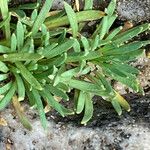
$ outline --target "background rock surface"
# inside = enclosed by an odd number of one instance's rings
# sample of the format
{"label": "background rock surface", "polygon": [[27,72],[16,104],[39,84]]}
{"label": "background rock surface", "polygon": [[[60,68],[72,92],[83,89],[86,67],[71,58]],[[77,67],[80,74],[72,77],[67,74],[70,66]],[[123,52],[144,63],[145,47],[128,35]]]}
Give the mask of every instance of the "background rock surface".
{"label": "background rock surface", "polygon": [[100,100],[100,98],[95,99],[95,110],[93,118],[86,126],[81,126],[79,123],[82,117],[72,118],[62,118],[55,113],[54,116],[52,114],[48,114],[48,129],[46,133],[41,126],[39,118],[37,115],[37,112],[30,109],[26,106],[25,107],[27,113],[27,117],[30,119],[33,129],[31,132],[23,128],[15,114],[13,109],[10,109],[10,107],[1,113],[1,117],[2,117],[8,122],[8,126],[0,128],[0,150],[4,150],[10,148],[10,150],[136,150],[150,150],[149,140],[150,142],[150,126],[149,122],[150,118],[150,96],[147,95],[144,97],[139,98],[139,96],[132,95],[128,95],[128,99],[130,102],[132,109],[130,113],[124,113],[121,117],[117,116],[113,109]]}
{"label": "background rock surface", "polygon": [[142,21],[150,20],[150,0],[129,0],[131,1],[127,0],[119,0],[118,2],[117,11],[119,15],[119,18],[122,20],[131,20],[137,23],[141,22]]}

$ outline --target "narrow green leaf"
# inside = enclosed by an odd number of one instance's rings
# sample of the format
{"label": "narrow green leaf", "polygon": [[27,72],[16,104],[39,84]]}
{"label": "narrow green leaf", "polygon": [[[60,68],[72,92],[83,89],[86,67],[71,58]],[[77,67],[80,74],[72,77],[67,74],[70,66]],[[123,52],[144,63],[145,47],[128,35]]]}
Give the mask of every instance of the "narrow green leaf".
{"label": "narrow green leaf", "polygon": [[58,38],[58,43],[61,44],[66,40],[67,30],[65,27],[63,31]]}
{"label": "narrow green leaf", "polygon": [[45,86],[48,90],[49,89],[50,92],[55,95],[62,98],[63,100],[67,100],[68,102],[69,98],[68,95],[64,92],[56,87],[55,87],[50,84]]}
{"label": "narrow green leaf", "polygon": [[84,75],[88,74],[91,70],[91,67],[89,65],[88,67],[84,67],[86,68],[84,69],[80,72],[80,75]]}
{"label": "narrow green leaf", "polygon": [[38,65],[38,67],[37,71],[42,72],[43,72],[49,69],[50,68],[46,65]]}
{"label": "narrow green leaf", "polygon": [[61,77],[68,78],[68,79],[74,77],[72,76],[76,76],[79,72],[80,71],[80,67],[77,67],[66,71],[61,74]]}
{"label": "narrow green leaf", "polygon": [[8,78],[9,76],[9,74],[0,74],[0,81],[2,81]]}
{"label": "narrow green leaf", "polygon": [[62,55],[58,57],[53,59],[54,60],[50,59],[49,58],[49,62],[47,59],[47,63],[49,67],[51,67],[55,65],[57,67],[58,67],[63,64],[64,64],[67,58],[67,53],[66,53],[62,54]]}
{"label": "narrow green leaf", "polygon": [[85,54],[86,55],[89,53],[90,49],[90,47],[89,42],[87,38],[83,36],[81,36],[81,41],[84,48]]}
{"label": "narrow green leaf", "polygon": [[70,39],[68,40],[62,44],[57,46],[58,47],[53,48],[51,51],[50,50],[46,56],[47,58],[51,58],[57,56],[57,55],[61,55],[62,53],[66,52],[72,47],[74,43],[74,39]]}
{"label": "narrow green leaf", "polygon": [[[99,36],[100,31],[101,33],[102,25],[103,21],[102,20],[99,24],[99,25],[96,26],[96,29],[92,35],[91,38],[95,38],[98,34]],[[105,16],[104,15],[104,17],[105,17]]]}
{"label": "narrow green leaf", "polygon": [[33,62],[31,62],[27,65],[27,69],[30,71],[37,70],[38,68],[38,64],[32,61]]}
{"label": "narrow green leaf", "polygon": [[11,87],[7,93],[0,101],[0,112],[2,110],[8,105],[12,98],[16,90],[16,86],[15,82],[14,82]]}
{"label": "narrow green leaf", "polygon": [[[59,11],[56,10],[54,15],[49,15],[48,18],[47,17],[45,21],[49,20],[47,21],[51,22],[53,20],[63,17],[66,13],[66,11],[64,10],[57,10]],[[59,29],[58,28],[58,30],[59,30]]]}
{"label": "narrow green leaf", "polygon": [[122,68],[117,68],[119,67],[112,65],[114,64],[104,64],[103,62],[103,67],[104,65],[106,69],[107,68],[114,74],[118,75],[118,76],[126,78],[128,76],[120,69]]}
{"label": "narrow green leaf", "polygon": [[[98,20],[104,16],[105,14],[104,12],[96,10],[89,10],[85,11],[81,11],[76,13],[77,23],[78,21],[78,23],[87,21]],[[62,17],[58,18],[57,18],[49,21],[48,17],[46,21],[45,20],[45,25],[50,29],[56,28],[61,26],[68,25],[69,25],[69,21],[67,16]]]}
{"label": "narrow green leaf", "polygon": [[42,34],[43,36],[47,34],[47,28],[44,23],[43,25],[42,23],[41,28]]}
{"label": "narrow green leaf", "polygon": [[102,80],[100,80],[95,77],[91,75],[86,75],[87,78],[97,86],[97,88],[99,88],[100,90],[104,89],[102,90],[106,90],[101,81]]}
{"label": "narrow green leaf", "polygon": [[35,60],[36,61],[44,57],[39,54],[35,53],[13,53],[11,54],[4,54],[1,56],[0,57],[0,61],[8,61],[12,62],[23,61],[30,61]]}
{"label": "narrow green leaf", "polygon": [[115,14],[116,15],[108,16],[108,22],[109,22],[107,26],[107,34],[114,23],[118,16]]}
{"label": "narrow green leaf", "polygon": [[140,41],[134,42],[127,44],[124,45],[113,49],[108,51],[103,51],[103,54],[106,55],[112,55],[121,54],[125,54],[129,52],[134,51],[140,48],[149,44],[150,44],[150,43],[149,39],[148,41]]}
{"label": "narrow green leaf", "polygon": [[27,67],[27,68],[29,71],[33,71],[38,69],[38,64],[29,64]]}
{"label": "narrow green leaf", "polygon": [[69,92],[70,90],[69,86],[67,86],[67,85],[63,83],[60,83],[56,85],[57,88],[63,90],[61,91]]}
{"label": "narrow green leaf", "polygon": [[38,14],[37,9],[34,9],[31,15],[31,20],[34,21],[36,20]]}
{"label": "narrow green leaf", "polygon": [[113,49],[118,48],[118,45],[115,45],[112,41],[108,40],[104,40],[107,41],[111,42],[106,44],[106,45],[103,46],[105,47],[101,47],[101,51],[103,52],[104,51],[108,51]]}
{"label": "narrow green leaf", "polygon": [[[46,46],[50,44],[50,40],[49,42],[50,36],[50,32],[49,34],[48,30],[44,38],[43,45]],[[59,39],[58,40],[59,42]]]}
{"label": "narrow green leaf", "polygon": [[86,61],[87,60],[92,60],[98,58],[100,58],[102,54],[100,51],[91,51],[86,55],[85,56],[85,52],[79,52],[81,53],[77,52],[79,53],[73,52],[72,52],[68,54],[66,62],[76,62],[84,60]]}
{"label": "narrow green leaf", "polygon": [[111,92],[112,93],[113,90],[111,85],[106,79],[106,77],[99,73],[96,74],[101,81],[104,87],[110,95]]}
{"label": "narrow green leaf", "polygon": [[50,92],[46,87],[41,93],[42,97],[46,100],[49,105],[50,106],[51,106],[57,111],[64,117],[65,116],[63,111],[62,108],[61,104],[58,104],[60,103],[56,101],[53,97]]}
{"label": "narrow green leaf", "polygon": [[94,39],[94,40],[91,41],[91,49],[93,52],[96,48],[97,50],[98,44],[99,46],[100,39],[99,35],[96,35]]}
{"label": "narrow green leaf", "polygon": [[49,56],[49,52],[57,46],[58,46],[58,43],[53,43],[47,46],[43,49],[39,50],[38,53],[43,55],[44,57],[48,57]]}
{"label": "narrow green leaf", "polygon": [[115,99],[125,110],[129,112],[130,110],[130,106],[126,100],[117,92],[115,91],[116,94]]}
{"label": "narrow green leaf", "polygon": [[37,69],[37,73],[33,75],[37,78],[40,79],[46,78],[53,73],[54,69],[52,68],[53,69],[49,69],[45,71],[41,72],[39,70],[39,73]]}
{"label": "narrow green leaf", "polygon": [[18,74],[14,73],[16,79],[17,85],[18,99],[18,101],[20,101],[24,100],[25,96],[25,89],[24,84],[22,79]]}
{"label": "narrow green leaf", "polygon": [[62,28],[57,28],[57,29],[49,31],[50,35],[50,37],[58,36],[61,35],[64,31],[64,29]]}
{"label": "narrow green leaf", "polygon": [[4,20],[0,22],[0,27],[1,29],[4,25],[5,27],[5,23],[6,25],[7,23],[10,19],[10,15],[8,15],[7,18],[3,19]]}
{"label": "narrow green leaf", "polygon": [[52,5],[53,1],[54,0],[46,0],[43,7],[42,8],[34,23],[31,31],[34,36],[38,31],[40,27],[43,23],[46,17],[46,16],[50,9]]}
{"label": "narrow green leaf", "polygon": [[13,103],[13,105],[18,116],[20,120],[24,127],[28,129],[28,130],[32,130],[32,127],[28,120],[25,116],[24,112],[21,106],[19,101],[18,100],[16,96],[14,96],[12,101]]}
{"label": "narrow green leaf", "polygon": [[116,99],[114,98],[111,102],[115,110],[118,114],[119,115],[123,114],[122,113],[122,110],[120,105]]}
{"label": "narrow green leaf", "polygon": [[85,105],[86,93],[82,91],[80,91],[79,96],[77,102],[77,104],[76,113],[79,114],[83,111]]}
{"label": "narrow green leaf", "polygon": [[8,91],[11,87],[12,86],[12,82],[11,81],[1,87],[0,88],[0,93],[1,95]]}
{"label": "narrow green leaf", "polygon": [[[93,0],[84,0],[84,10],[92,10],[93,6]],[[82,22],[84,23],[80,23],[79,26],[79,31],[81,31],[85,25],[87,23]]]}
{"label": "narrow green leaf", "polygon": [[91,94],[87,93],[86,92],[85,105],[85,110],[83,120],[82,118],[81,124],[85,124],[92,118],[93,114],[93,105],[92,98]]}
{"label": "narrow green leaf", "polygon": [[121,54],[117,54],[113,56],[113,55],[102,56],[99,58],[99,62],[101,60],[102,61],[106,61],[110,62],[110,60],[113,60],[123,62],[123,63],[126,62],[132,61],[139,57],[139,56],[144,55],[144,51],[146,50],[140,49],[136,50],[134,50],[130,52],[123,54],[119,53]]}
{"label": "narrow green leaf", "polygon": [[102,40],[107,32],[108,26],[109,24],[108,20],[108,16],[104,16],[106,17],[103,17],[102,22],[102,26],[100,32],[100,40]]}
{"label": "narrow green leaf", "polygon": [[23,9],[23,10],[27,9],[27,10],[31,9],[35,9],[38,8],[39,4],[37,3],[29,3],[27,4],[23,4],[18,7],[18,9]]}
{"label": "narrow green leaf", "polygon": [[73,88],[79,89],[79,90],[87,92],[94,93],[97,95],[105,95],[105,93],[103,89],[99,90],[101,89],[97,88],[98,87],[94,84],[88,82],[77,80],[72,79],[67,82],[67,80],[66,83],[68,83],[69,86]]}
{"label": "narrow green leaf", "polygon": [[125,75],[127,76],[125,77],[124,77],[119,73],[118,75],[118,71],[116,72],[112,71],[105,66],[105,68],[101,63],[101,67],[102,67],[104,72],[105,72],[106,75],[110,76],[114,79],[126,85],[131,88],[135,91],[138,92],[140,88],[139,82],[138,81],[135,75],[133,75],[127,72],[121,72]]}
{"label": "narrow green leaf", "polygon": [[1,45],[0,46],[0,53],[4,54],[2,53],[6,54],[4,53],[10,53],[11,51],[11,49],[5,46]]}
{"label": "narrow green leaf", "polygon": [[63,106],[62,105],[62,110],[64,115],[66,116],[75,114],[73,110],[66,108]]}
{"label": "narrow green leaf", "polygon": [[113,65],[117,68],[122,68],[122,71],[128,73],[138,75],[140,72],[138,69],[133,67],[129,65],[124,63],[119,62],[117,63],[116,63]]}
{"label": "narrow green leaf", "polygon": [[86,59],[84,59],[85,53],[86,52],[70,52],[72,53],[68,53],[68,56],[66,61],[67,63],[72,62],[76,62],[81,61]]}
{"label": "narrow green leaf", "polygon": [[77,108],[77,105],[79,96],[80,90],[76,89],[74,89],[74,95],[73,99],[74,105],[74,109],[76,112]]}
{"label": "narrow green leaf", "polygon": [[78,33],[78,24],[75,12],[73,10],[70,5],[65,2],[64,1],[64,5],[68,18],[69,21],[72,29],[73,35],[73,37],[76,37]]}
{"label": "narrow green leaf", "polygon": [[28,38],[25,42],[23,47],[21,51],[22,53],[25,52],[29,52],[30,45],[33,39],[32,38]]}
{"label": "narrow green leaf", "polygon": [[31,87],[29,83],[27,83],[24,79],[25,85],[24,83],[25,87],[25,90],[27,91],[25,91],[29,101],[30,106],[32,106],[36,105],[35,99],[33,93],[31,91]]}
{"label": "narrow green leaf", "polygon": [[108,6],[105,10],[105,12],[109,15],[107,16],[112,16],[115,10],[116,6],[116,0],[111,0]]}
{"label": "narrow green leaf", "polygon": [[11,37],[11,51],[16,51],[17,43],[17,39],[15,34],[13,33]]}
{"label": "narrow green leaf", "polygon": [[18,62],[15,63],[17,67],[20,71],[21,75],[25,78],[27,82],[31,84],[31,87],[32,85],[35,89],[39,90],[42,90],[43,89],[39,82],[37,80],[27,69],[22,63]]}
{"label": "narrow green leaf", "polygon": [[[144,54],[144,50],[142,49],[137,49],[139,50],[135,50],[127,53],[126,54],[122,54],[114,55],[113,58],[114,59],[124,62],[128,62],[134,60],[136,59],[134,58],[137,58],[143,54]],[[110,59],[113,59],[111,58],[107,57]]]}
{"label": "narrow green leaf", "polygon": [[1,61],[0,62],[0,71],[4,73],[7,73],[9,70],[9,68],[5,65],[6,64]]}
{"label": "narrow green leaf", "polygon": [[[103,46],[102,50],[105,46],[106,44],[106,46],[108,45],[113,42],[110,40],[100,40],[98,46],[98,47],[102,47]],[[101,51],[100,49],[102,48],[98,49]]]}
{"label": "narrow green leaf", "polygon": [[3,20],[6,20],[4,25],[5,27],[5,33],[6,39],[10,39],[11,32],[10,31],[10,18],[11,16],[8,9],[8,1],[6,0],[0,0],[0,5],[1,13]]}
{"label": "narrow green leaf", "polygon": [[[22,22],[24,18],[26,18],[26,15],[24,11],[19,9],[13,8],[9,9],[11,10],[11,12],[13,15],[14,16],[21,20]],[[26,20],[26,21],[27,21],[28,20]]]}
{"label": "narrow green leaf", "polygon": [[19,74],[20,72],[20,70],[12,65],[9,65],[10,72],[13,72]]}
{"label": "narrow green leaf", "polygon": [[74,41],[73,48],[75,52],[80,52],[81,51],[80,48],[80,44],[78,40],[76,38]]}
{"label": "narrow green leaf", "polygon": [[34,99],[36,103],[39,114],[42,124],[43,128],[46,129],[47,129],[47,121],[44,110],[42,102],[41,97],[36,89],[32,89],[32,94],[33,92]]}
{"label": "narrow green leaf", "polygon": [[19,21],[18,20],[17,27],[17,32],[16,30],[17,34],[17,43],[18,51],[21,51],[22,46],[23,48],[24,40],[24,29],[22,23]]}
{"label": "narrow green leaf", "polygon": [[114,38],[123,28],[121,25],[120,27],[119,27],[115,29],[111,32],[109,34],[106,39],[106,40],[110,40]]}
{"label": "narrow green leaf", "polygon": [[136,27],[130,29],[126,31],[119,34],[113,38],[113,42],[117,44],[120,44],[127,41],[132,38],[145,31],[150,28],[150,24],[149,23],[145,23],[145,24],[140,25]]}
{"label": "narrow green leaf", "polygon": [[28,52],[30,53],[34,53],[34,41],[31,37],[31,39]]}

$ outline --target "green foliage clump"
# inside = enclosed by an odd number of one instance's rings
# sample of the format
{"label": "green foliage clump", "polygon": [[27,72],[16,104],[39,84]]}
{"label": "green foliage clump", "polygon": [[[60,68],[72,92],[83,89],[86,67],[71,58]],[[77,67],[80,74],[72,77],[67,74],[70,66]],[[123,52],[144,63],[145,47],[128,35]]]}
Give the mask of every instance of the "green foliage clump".
{"label": "green foliage clump", "polygon": [[[2,110],[12,101],[18,115],[22,123],[26,128],[31,129],[31,125],[21,109],[20,102],[24,100],[28,100],[30,105],[38,109],[43,127],[47,128],[47,122],[45,114],[45,107],[51,107],[60,113],[63,117],[68,115],[79,114],[84,111],[84,115],[81,123],[85,124],[92,118],[93,112],[93,103],[92,98],[96,95],[100,96],[105,100],[111,103],[114,108],[120,116],[122,113],[122,108],[130,112],[130,107],[126,100],[111,86],[110,79],[117,80],[137,92],[143,92],[136,76],[140,73],[137,69],[127,64],[129,61],[133,60],[139,56],[144,52],[142,47],[150,43],[150,41],[139,41],[129,42],[129,40],[143,32],[150,29],[150,24],[146,23],[122,32],[122,26],[114,29],[111,28],[117,16],[115,13],[116,0],[112,0],[104,13],[98,10],[91,10],[94,1],[89,0],[85,1],[85,6],[83,11],[76,12],[66,3],[64,3],[65,10],[48,12],[52,5],[53,0],[46,0],[40,12],[38,12],[40,6],[38,3],[34,4],[26,4],[15,8],[8,9],[8,2],[5,0],[1,0],[0,3],[1,12],[3,20],[0,25],[5,34],[5,38],[0,43],[0,79],[1,83],[0,90],[2,97],[0,101],[0,110]],[[85,24],[85,21],[101,20],[95,31],[89,38],[82,35],[81,31]],[[74,108],[65,108],[60,102],[60,100],[67,101],[69,100],[68,94],[74,91]],[[34,9],[30,17],[26,16],[25,9]],[[12,15],[18,19],[17,24],[14,24],[11,20]]]}

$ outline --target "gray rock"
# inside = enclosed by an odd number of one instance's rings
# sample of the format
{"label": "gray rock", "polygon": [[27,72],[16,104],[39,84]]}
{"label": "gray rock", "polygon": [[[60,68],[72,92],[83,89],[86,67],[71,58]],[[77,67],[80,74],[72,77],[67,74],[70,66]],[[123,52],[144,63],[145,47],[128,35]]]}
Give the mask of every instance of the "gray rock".
{"label": "gray rock", "polygon": [[120,19],[123,20],[131,20],[137,23],[143,21],[150,20],[150,0],[129,0],[131,1],[127,0],[118,0],[118,2],[117,11]]}
{"label": "gray rock", "polygon": [[[135,150],[133,149],[142,150],[150,150],[149,140],[150,142],[150,130],[149,121],[150,117],[149,108],[149,97],[141,98],[130,100],[132,106],[132,110],[130,114],[124,113],[125,115],[121,117],[118,117],[114,110],[104,106],[102,107],[98,106],[95,111],[93,119],[87,126],[78,126],[80,125],[69,121],[64,122],[62,121],[56,123],[51,119],[49,119],[47,132],[43,130],[39,118],[40,117],[32,118],[35,114],[35,109],[34,111],[25,106],[28,118],[29,118],[33,128],[33,130],[31,131],[26,130],[20,123],[17,117],[14,118],[14,110],[10,107],[2,112],[1,115],[7,122],[9,126],[3,127],[0,126],[0,150],[5,150],[7,145],[10,145],[11,150],[73,150],[108,150],[112,150],[110,149],[119,150]],[[77,118],[74,122],[78,122]]]}
{"label": "gray rock", "polygon": [[53,6],[51,7],[55,10],[62,9],[64,8],[63,4],[64,5],[63,3],[64,1],[68,3],[69,4],[71,4],[71,0],[63,0],[65,1],[61,0],[54,0],[53,2]]}

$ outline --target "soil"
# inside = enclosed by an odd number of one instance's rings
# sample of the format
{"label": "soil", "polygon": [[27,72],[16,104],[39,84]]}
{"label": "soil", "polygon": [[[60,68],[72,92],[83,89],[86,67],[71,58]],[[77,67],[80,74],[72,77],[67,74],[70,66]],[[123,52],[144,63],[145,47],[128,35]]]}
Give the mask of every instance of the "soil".
{"label": "soil", "polygon": [[[41,125],[39,117],[37,112],[31,108],[24,104],[23,105],[26,111],[26,114],[32,124],[33,130],[29,131],[22,126],[11,105],[2,112],[0,112],[0,118],[6,119],[7,125],[5,126],[0,126],[0,150],[150,150],[150,143],[149,145],[150,137],[150,60],[145,56],[140,58],[136,61],[131,64],[141,70],[139,77],[140,82],[144,88],[146,95],[142,96],[137,94],[131,93],[131,90],[126,91],[126,88],[119,84],[115,82],[115,87],[129,102],[131,106],[131,111],[128,113],[124,111],[122,116],[118,116],[110,104],[104,101],[99,97],[94,97],[94,115],[90,122],[85,126],[79,125],[82,118],[82,114],[63,118],[59,116],[58,112],[53,111],[47,114],[48,124],[48,130],[44,131]],[[123,21],[130,20],[137,24],[141,22],[150,20],[150,9],[149,0],[137,1],[139,0],[133,0],[129,1],[125,0],[118,0],[117,10],[119,17],[119,21]],[[109,0],[107,0],[102,4],[99,0],[95,0],[94,4],[95,8],[99,9],[108,4]],[[53,9],[59,9],[63,8],[63,3],[59,0],[54,0]],[[138,38],[143,38],[150,39],[149,35],[147,36],[143,35]],[[71,3],[71,0],[66,1]]]}

